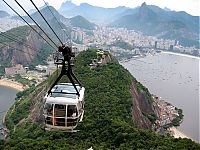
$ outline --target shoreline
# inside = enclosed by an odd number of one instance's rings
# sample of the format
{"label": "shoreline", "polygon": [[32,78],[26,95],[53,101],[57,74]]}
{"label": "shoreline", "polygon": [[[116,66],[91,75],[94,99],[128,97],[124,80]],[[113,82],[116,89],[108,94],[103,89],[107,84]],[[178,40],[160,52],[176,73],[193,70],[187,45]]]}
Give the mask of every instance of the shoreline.
{"label": "shoreline", "polygon": [[10,80],[6,79],[0,79],[0,86],[3,86],[12,88],[17,90],[18,91],[24,91],[26,88],[24,85],[15,81]]}
{"label": "shoreline", "polygon": [[175,138],[187,138],[193,140],[191,141],[195,141],[193,139],[185,134],[175,127],[171,127],[168,129],[172,132],[172,136]]}
{"label": "shoreline", "polygon": [[200,57],[190,55],[186,54],[178,53],[166,51],[161,51],[161,53],[170,54],[180,56],[191,58],[200,60]]}

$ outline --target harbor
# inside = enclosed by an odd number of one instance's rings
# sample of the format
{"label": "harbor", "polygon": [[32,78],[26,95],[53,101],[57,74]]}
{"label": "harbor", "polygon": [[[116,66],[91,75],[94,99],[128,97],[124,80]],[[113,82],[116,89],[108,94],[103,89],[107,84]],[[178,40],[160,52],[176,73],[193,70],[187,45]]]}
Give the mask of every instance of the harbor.
{"label": "harbor", "polygon": [[163,52],[153,55],[149,55],[145,57],[141,58],[132,58],[129,60],[121,62],[122,65],[129,70],[132,75],[140,82],[149,89],[150,93],[152,93],[160,97],[167,102],[178,108],[183,110],[184,117],[182,122],[179,127],[173,128],[179,130],[180,132],[196,141],[200,141],[199,137],[200,133],[199,124],[199,91],[200,87],[199,76],[199,58],[194,57],[189,55],[177,54]]}

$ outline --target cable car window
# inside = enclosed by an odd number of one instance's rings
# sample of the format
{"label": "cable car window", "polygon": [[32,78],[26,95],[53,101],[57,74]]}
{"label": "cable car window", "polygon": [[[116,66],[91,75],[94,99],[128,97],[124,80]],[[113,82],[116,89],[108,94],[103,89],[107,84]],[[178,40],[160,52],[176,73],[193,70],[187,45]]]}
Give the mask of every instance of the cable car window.
{"label": "cable car window", "polygon": [[[51,97],[60,97],[73,98],[73,99],[77,98],[76,91],[72,85],[58,85],[54,87],[51,91]],[[79,92],[80,90],[80,86],[76,86],[78,90]]]}
{"label": "cable car window", "polygon": [[56,118],[57,117],[65,117],[66,115],[66,105],[59,104],[55,104],[54,113]]}
{"label": "cable car window", "polygon": [[62,93],[58,93],[52,92],[51,97],[61,97],[72,98],[74,99],[78,96],[75,94],[70,94]]}
{"label": "cable car window", "polygon": [[76,105],[68,105],[67,112],[67,117],[77,117],[78,115],[77,109]]}
{"label": "cable car window", "polygon": [[49,116],[52,116],[53,114],[53,104],[47,103],[45,103],[44,108],[45,113]]}

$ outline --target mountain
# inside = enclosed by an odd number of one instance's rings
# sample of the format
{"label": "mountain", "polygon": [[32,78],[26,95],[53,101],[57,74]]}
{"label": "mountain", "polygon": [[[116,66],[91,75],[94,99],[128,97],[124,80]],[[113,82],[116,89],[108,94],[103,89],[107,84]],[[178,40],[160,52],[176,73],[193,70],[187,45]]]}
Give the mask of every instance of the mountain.
{"label": "mountain", "polygon": [[166,7],[163,9],[166,11],[170,11],[172,10]]}
{"label": "mountain", "polygon": [[[45,7],[40,10],[40,11],[47,21],[49,21],[53,19],[55,19],[54,16],[56,17],[58,21],[63,22],[68,22],[68,19],[63,16],[60,14],[58,12],[54,7],[50,6],[46,7],[48,6]],[[32,16],[36,22],[44,22],[43,18],[41,16],[38,12],[34,12],[36,13],[31,14],[31,18]],[[52,14],[53,12],[53,16]]]}
{"label": "mountain", "polygon": [[[66,18],[60,14],[58,12],[54,7],[50,6],[46,7],[48,6],[42,6],[40,10],[41,14],[44,16],[48,23],[49,22],[53,20],[56,22],[59,21],[57,22],[61,23],[65,25],[63,28],[70,25],[69,23],[69,19],[67,18]],[[31,17],[39,24],[45,24],[45,22],[43,18],[42,17],[39,12],[35,12],[31,14]],[[23,17],[26,21],[30,23],[35,23],[27,16],[23,16]],[[12,17],[13,19],[22,20],[21,18],[17,16],[14,16]],[[59,26],[59,24],[56,25]],[[58,28],[60,27],[55,27]]]}
{"label": "mountain", "polygon": [[9,17],[11,15],[5,11],[0,10],[0,18]]}
{"label": "mountain", "polygon": [[114,8],[105,8],[101,7],[93,6],[87,3],[81,3],[79,6],[74,4],[70,1],[66,1],[68,2],[63,3],[60,8],[59,11],[63,16],[68,17],[73,17],[79,15],[83,16],[85,18],[90,21],[94,22],[107,24],[107,22],[109,22],[112,17],[116,15],[121,13],[127,9],[129,8],[125,7],[122,7],[122,6]]}
{"label": "mountain", "polygon": [[67,1],[62,3],[60,8],[59,11],[60,12],[62,12],[69,11],[77,6],[78,5],[76,5],[70,1]]}
{"label": "mountain", "polygon": [[[29,32],[32,30],[27,26],[20,26],[22,27],[14,28],[6,32],[1,33],[0,36],[0,46],[1,44],[0,51],[0,61],[1,63],[7,61],[11,64],[9,65],[22,64],[30,64],[33,59],[34,56],[36,56],[37,52],[36,50],[39,50],[41,47],[41,43],[38,39],[38,36],[33,32]],[[8,35],[12,37],[13,35],[15,36],[14,38],[16,39],[16,36],[18,41],[23,41],[21,42],[16,42],[12,39],[10,38],[6,38],[2,35]],[[33,51],[32,49],[25,46],[26,44],[30,45],[33,47]],[[30,38],[33,40],[28,40],[26,39]],[[10,46],[7,46],[8,45]]]}
{"label": "mountain", "polygon": [[[90,30],[94,29],[95,26],[96,25],[90,22],[86,19],[83,17],[79,15],[71,18],[66,18],[59,13],[54,7],[49,6],[49,8],[48,7],[43,8],[41,11],[41,12],[50,24],[51,26],[52,24],[54,28],[52,29],[60,29],[60,24],[59,26],[56,20],[55,21],[55,16],[58,21],[59,21],[63,28],[69,27],[71,28],[76,27],[84,29]],[[42,18],[38,12],[35,12],[35,13],[31,15],[35,20],[41,24],[45,25],[45,24]],[[49,9],[51,10],[51,12],[50,13]],[[54,16],[52,14],[53,12]]]}
{"label": "mountain", "polygon": [[[47,5],[50,7],[52,6],[49,6],[48,2],[46,2],[46,4],[38,8],[39,10],[42,10],[43,8],[47,7]],[[28,11],[29,14],[32,14],[38,11],[36,9],[31,9]],[[47,4],[47,5],[46,4]]]}
{"label": "mountain", "polygon": [[198,47],[199,43],[198,41],[199,27],[199,17],[197,16],[192,16],[184,12],[167,11],[156,6],[152,5],[148,5],[145,3],[143,3],[140,8],[134,11],[134,13],[122,16],[109,25],[119,27],[124,27],[132,30],[139,31],[143,32],[144,34],[156,36],[160,38],[174,39],[179,40],[182,45],[185,46],[192,46],[194,45]]}
{"label": "mountain", "polygon": [[[90,30],[94,29],[95,25],[96,24],[91,23],[87,20],[84,18],[80,16],[78,16],[68,19],[70,18],[66,18],[59,13],[54,7],[50,6],[49,7],[45,7],[40,10],[40,11],[47,21],[52,28],[55,32],[57,34],[56,36],[47,24],[39,13],[40,12],[36,12],[31,15],[32,18],[41,26],[44,31],[46,31],[56,44],[60,44],[60,42],[57,37],[58,35],[58,37],[59,37],[62,42],[66,42],[69,40],[72,30],[72,28],[76,27],[88,30]],[[27,20],[30,23],[35,23],[27,16],[22,17]],[[15,19],[20,19],[19,17],[15,17]],[[74,39],[76,41],[73,41],[77,43],[78,42]]]}
{"label": "mountain", "polygon": [[[77,16],[70,18],[71,19],[65,17],[58,12],[54,7],[50,6],[49,7],[45,6],[47,7],[42,7],[40,11],[48,22],[52,27],[52,28],[56,30],[60,33],[63,31],[58,31],[58,30],[62,30],[59,28],[70,30],[67,28],[80,27],[78,28],[89,29],[94,29],[95,24],[91,23],[83,17],[81,16]],[[51,32],[48,26],[43,19],[41,15],[37,12],[31,14],[31,16],[35,21],[46,29],[47,29]],[[29,22],[33,23],[33,22],[28,16],[24,16],[25,19]],[[53,16],[52,14],[53,12]],[[18,20],[18,17],[17,18]]]}
{"label": "mountain", "polygon": [[[36,87],[33,87],[23,92],[17,94],[17,97],[15,103],[7,113],[5,120],[6,120],[6,125],[9,130],[9,136],[5,141],[0,143],[0,147],[2,150],[13,149],[30,149],[34,150],[39,149],[74,149],[79,150],[92,148],[93,149],[167,149],[171,150],[176,149],[200,149],[200,145],[189,139],[175,139],[170,136],[161,136],[153,131],[144,129],[149,123],[147,116],[152,112],[151,101],[151,95],[146,88],[142,85],[124,68],[120,65],[112,55],[107,52],[104,54],[107,64],[96,67],[98,68],[90,69],[89,65],[97,56],[96,50],[89,50],[83,51],[76,57],[74,71],[86,89],[85,96],[85,110],[83,123],[78,125],[78,132],[70,133],[55,131],[45,131],[44,127],[42,111],[44,102],[43,98],[47,89],[57,77],[56,72],[45,81]],[[137,123],[143,124],[144,126],[137,127]],[[60,82],[66,82],[65,78]]]}
{"label": "mountain", "polygon": [[[0,34],[0,75],[4,74],[4,71],[5,67],[9,67],[14,66],[17,64],[21,64],[27,66],[27,65],[31,66],[35,66],[39,64],[44,64],[46,63],[46,59],[49,55],[51,52],[52,48],[48,47],[38,34],[35,33],[30,27],[26,26],[19,26],[21,27],[14,28]],[[8,34],[10,38],[5,38]]]}
{"label": "mountain", "polygon": [[84,29],[91,30],[95,29],[95,24],[92,23],[87,20],[83,17],[79,15],[77,16],[76,16],[72,18],[70,18],[70,23],[72,27],[76,27]]}
{"label": "mountain", "polygon": [[[47,7],[43,7],[45,8],[41,9],[41,12],[48,22],[52,22],[53,19],[56,23],[55,16],[57,20],[64,25],[63,28],[66,26],[69,27],[77,27],[85,29],[94,29],[95,24],[91,23],[86,19],[83,17],[79,15],[71,18],[66,18],[57,11],[54,7],[51,6]],[[42,17],[41,16],[38,12],[36,12],[31,15],[36,21],[40,23],[44,22]],[[51,14],[53,13],[54,15]],[[51,13],[50,11],[51,9]]]}

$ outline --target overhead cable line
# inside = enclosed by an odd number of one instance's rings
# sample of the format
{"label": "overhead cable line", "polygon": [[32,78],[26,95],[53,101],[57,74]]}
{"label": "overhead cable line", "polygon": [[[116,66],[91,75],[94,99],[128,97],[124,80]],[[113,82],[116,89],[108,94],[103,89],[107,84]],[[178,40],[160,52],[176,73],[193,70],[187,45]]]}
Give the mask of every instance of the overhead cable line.
{"label": "overhead cable line", "polygon": [[[2,33],[2,32],[0,32],[0,36],[2,36],[8,39],[18,43],[21,43],[21,41],[19,41],[7,35]],[[30,48],[29,46],[26,46],[27,47]],[[23,44],[22,44],[23,45]],[[25,45],[24,46],[25,46]]]}
{"label": "overhead cable line", "polygon": [[[20,14],[16,11],[4,0],[2,1],[14,12],[21,18],[24,22],[36,32],[45,42],[48,42],[46,43],[54,49],[56,48],[53,46],[41,35],[40,34],[37,30],[28,23]],[[56,47],[57,49],[57,46],[55,43]]]}
{"label": "overhead cable line", "polygon": [[22,4],[19,4],[17,0],[15,0],[15,1],[18,5],[29,17],[40,29],[41,31],[42,29],[42,31],[54,45],[58,48],[57,44],[52,40],[49,36],[39,25],[30,15],[21,5]]}
{"label": "overhead cable line", "polygon": [[[18,49],[14,47],[9,45],[10,44],[5,44],[4,42],[0,41],[1,44],[7,46],[8,46],[16,50],[24,53],[29,54],[29,57],[31,54],[34,58],[36,56],[32,54],[28,51],[29,52],[27,52],[20,49]],[[11,37],[4,35],[1,33],[0,36],[2,36],[6,38],[14,41],[15,42],[20,42],[22,41],[18,41],[14,39]],[[36,49],[35,49],[29,45],[27,43],[27,46],[22,44],[22,45],[27,47],[28,48],[32,49],[32,50],[36,51]],[[40,50],[38,53],[42,52],[40,51],[42,50],[44,49],[40,49]],[[36,54],[37,56],[39,55],[37,54]]]}
{"label": "overhead cable line", "polygon": [[[29,52],[24,51],[21,49],[19,49],[13,46],[9,46],[11,45],[5,43],[1,41],[0,42],[1,44],[0,45],[1,45],[7,46],[14,49],[15,50],[29,55],[30,58],[30,55],[34,57],[36,56],[33,54]],[[39,55],[37,54],[42,52],[40,50],[36,55],[39,56]],[[34,50],[33,48],[32,50]],[[42,49],[41,48],[41,50],[42,50]]]}
{"label": "overhead cable line", "polygon": [[[64,44],[63,43],[53,29],[45,18],[35,4],[32,0],[30,0],[31,2],[37,10],[47,24],[52,31],[58,39],[63,46]],[[16,1],[17,0],[15,0],[15,1]]]}
{"label": "overhead cable line", "polygon": [[[0,30],[0,38],[2,36],[13,41],[18,43],[22,43],[22,45],[35,51],[38,50],[29,45],[11,36],[7,34],[3,34],[6,32],[1,32]],[[8,44],[4,44],[5,43],[0,41],[0,43],[1,43],[5,45],[10,46]],[[33,55],[28,52],[25,52],[28,54],[33,56],[35,55]],[[11,35],[16,36],[14,34]],[[2,29],[1,26],[0,29]],[[16,49],[13,47],[12,47],[12,48]],[[40,50],[42,50],[41,48]],[[24,52],[23,50],[22,52]]]}
{"label": "overhead cable line", "polygon": [[22,52],[30,55],[34,56],[36,56],[28,52],[26,52],[22,50],[9,45],[10,44],[6,44],[0,41],[1,44],[9,47],[14,49],[14,50]]}
{"label": "overhead cable line", "polygon": [[[16,33],[20,32],[20,36],[26,36],[28,32],[27,32],[23,30],[17,29],[20,28],[20,26],[17,27],[15,28],[14,32],[18,32]],[[8,29],[7,29],[0,27],[0,31],[2,32],[6,32],[4,33],[11,31],[12,33],[12,29],[14,28]],[[15,36],[17,36],[11,33],[10,34],[11,34]],[[23,27],[22,25],[21,28],[22,27]],[[26,26],[26,25],[25,24],[25,26]],[[28,30],[28,29],[27,28],[27,30]]]}
{"label": "overhead cable line", "polygon": [[[0,31],[0,36],[2,36],[13,41],[17,42],[18,43],[23,43],[21,44],[29,48],[34,49],[33,47],[27,44],[22,41],[17,39],[14,37],[12,37],[16,35],[12,34],[13,36],[8,35],[7,33],[3,32]],[[1,28],[0,27],[0,29],[1,29]]]}
{"label": "overhead cable line", "polygon": [[64,26],[63,28],[60,22],[59,22],[57,18],[52,11],[49,6],[45,1],[46,0],[43,0],[43,1],[53,16],[57,22],[60,27],[60,29],[64,31],[67,37],[70,39],[70,36],[65,32],[67,31],[63,30]]}
{"label": "overhead cable line", "polygon": [[[0,31],[0,36],[2,36],[13,41],[18,43],[22,43],[22,45],[35,51],[37,51],[38,50],[27,44],[23,43],[22,41],[18,40],[17,39],[10,36],[9,35],[3,34],[3,32]],[[26,52],[28,54],[33,56],[36,57],[29,52]],[[8,44],[4,44],[3,42],[0,42],[1,43],[5,45],[9,46]],[[20,50],[25,53],[24,51]],[[12,48],[17,49],[13,47]],[[43,49],[40,49],[40,50],[43,50]],[[39,51],[39,53],[41,52]],[[1,28],[2,29],[2,28]],[[11,46],[10,46],[11,47]]]}
{"label": "overhead cable line", "polygon": [[[7,31],[5,32],[0,31],[0,35],[6,37],[7,38],[8,36],[8,39],[12,40],[18,43],[23,43],[21,44],[27,47],[27,48],[31,48],[33,50],[37,50],[31,46],[32,45],[26,44],[27,43],[23,42],[23,39],[19,40],[18,38],[20,37],[15,35],[16,34],[10,33],[8,35]],[[25,34],[22,35],[27,37],[27,32],[21,31]],[[1,30],[5,30],[4,29],[0,27]]]}
{"label": "overhead cable line", "polygon": [[[4,34],[1,32],[0,36],[2,36],[8,39],[18,43],[19,43],[20,45],[21,41],[15,39],[9,36]],[[25,45],[22,44],[22,45],[28,47],[26,48],[34,49],[32,48],[28,45],[29,46]],[[30,57],[30,53],[28,52],[26,53],[29,54]]]}

